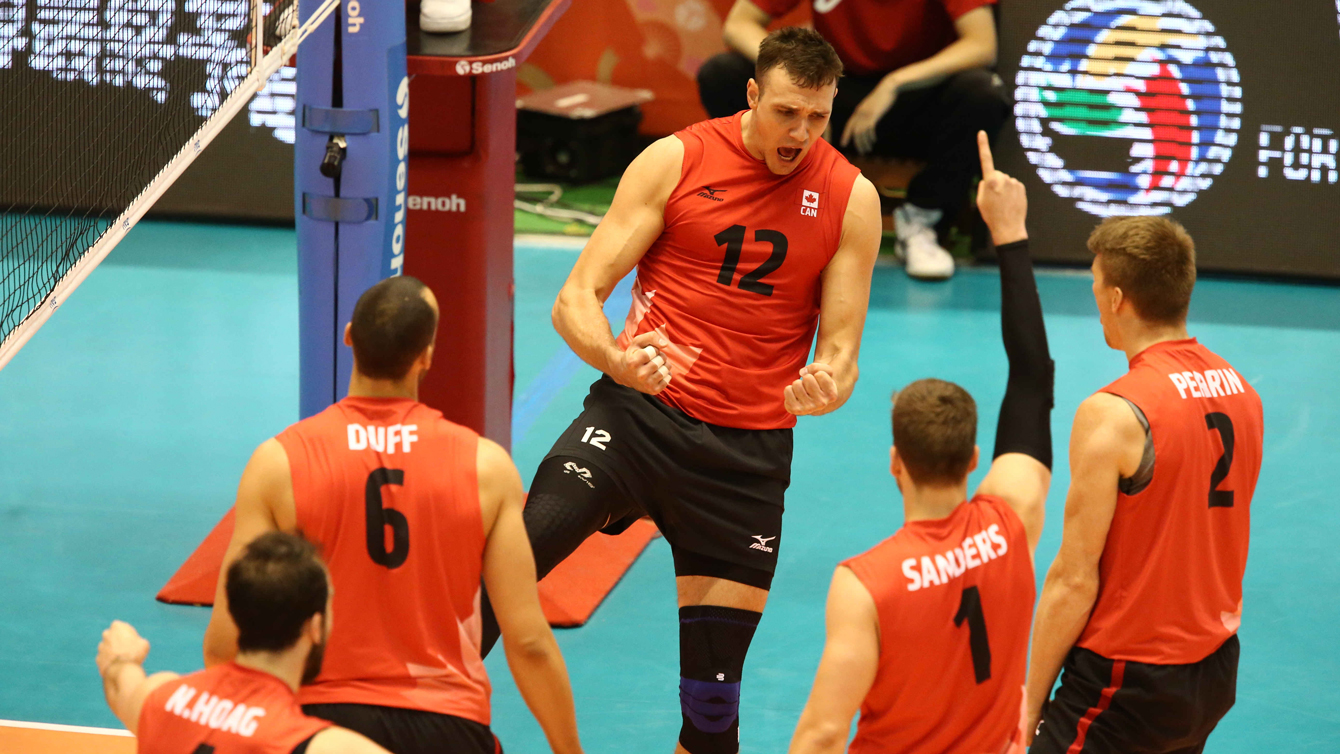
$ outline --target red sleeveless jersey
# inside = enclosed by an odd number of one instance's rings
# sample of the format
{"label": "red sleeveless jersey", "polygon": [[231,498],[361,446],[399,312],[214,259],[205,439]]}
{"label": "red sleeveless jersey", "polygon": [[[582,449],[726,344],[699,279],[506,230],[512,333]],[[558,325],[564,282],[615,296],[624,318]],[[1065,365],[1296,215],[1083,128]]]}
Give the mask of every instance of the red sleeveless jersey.
{"label": "red sleeveless jersey", "polygon": [[1077,644],[1110,659],[1159,664],[1185,664],[1203,660],[1236,632],[1241,619],[1242,585],[1249,545],[1250,505],[1261,464],[1263,440],[1262,404],[1256,392],[1226,361],[1192,339],[1155,344],[1132,359],[1128,374],[1102,389],[1134,403],[1148,419],[1155,454],[1152,481],[1135,495],[1120,494],[1099,566],[1100,595]]}
{"label": "red sleeveless jersey", "polygon": [[298,529],[321,546],[334,586],[333,623],[322,671],[316,682],[300,689],[301,703],[355,703],[405,708],[454,715],[488,725],[490,686],[480,654],[480,583],[484,544],[477,478],[478,434],[444,419],[439,412],[412,400],[349,397],[277,435],[289,458]]}
{"label": "red sleeveless jersey", "polygon": [[819,315],[820,275],[839,246],[847,201],[859,171],[822,139],[816,142],[798,167],[788,176],[775,175],[746,151],[741,134],[741,115],[701,122],[675,134],[684,147],[681,177],[665,206],[663,231],[638,264],[632,304],[619,345],[626,349],[634,336],[656,329],[673,345],[664,349],[673,369],[672,383],[657,397],[700,421],[733,428],[766,429],[793,427],[797,419],[785,410],[783,392],[807,363]]}
{"label": "red sleeveless jersey", "polygon": [[292,690],[276,676],[229,662],[176,679],[158,687],[146,698],[140,714],[136,749],[141,754],[191,754],[205,745],[215,754],[290,754],[295,747],[333,724],[304,715]]}
{"label": "red sleeveless jersey", "polygon": [[907,522],[901,530],[868,552],[845,562],[873,597],[877,609],[881,650],[875,681],[862,704],[856,735],[849,749],[852,754],[912,753],[996,754],[1021,743],[1020,726],[1028,640],[1035,596],[1033,565],[1022,521],[1002,499],[980,494],[943,519]]}

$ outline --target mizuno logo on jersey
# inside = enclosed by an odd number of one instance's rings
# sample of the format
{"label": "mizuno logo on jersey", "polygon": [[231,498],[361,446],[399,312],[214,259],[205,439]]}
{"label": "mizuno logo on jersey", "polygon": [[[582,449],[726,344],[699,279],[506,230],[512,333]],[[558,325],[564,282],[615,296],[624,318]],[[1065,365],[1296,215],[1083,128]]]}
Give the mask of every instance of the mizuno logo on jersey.
{"label": "mizuno logo on jersey", "polygon": [[773,553],[775,548],[767,546],[767,543],[777,538],[776,536],[770,537],[764,537],[760,535],[752,535],[756,542],[751,544],[748,548],[762,551],[768,553]]}
{"label": "mizuno logo on jersey", "polygon": [[916,591],[923,588],[945,584],[964,574],[967,570],[981,566],[994,559],[1005,555],[1009,549],[1008,543],[1001,533],[999,524],[991,524],[988,528],[963,540],[960,546],[941,554],[907,558],[902,563],[902,572],[908,580],[907,591]]}
{"label": "mizuno logo on jersey", "polygon": [[718,202],[724,202],[723,198],[717,196],[717,194],[728,192],[724,189],[714,189],[709,186],[703,186],[703,191],[698,193],[697,196]]}
{"label": "mizuno logo on jersey", "polygon": [[1168,376],[1179,392],[1181,398],[1185,400],[1189,397],[1204,398],[1235,395],[1246,392],[1243,383],[1239,375],[1231,368],[1225,369],[1210,369],[1203,372],[1185,371],[1178,373],[1170,373]]}

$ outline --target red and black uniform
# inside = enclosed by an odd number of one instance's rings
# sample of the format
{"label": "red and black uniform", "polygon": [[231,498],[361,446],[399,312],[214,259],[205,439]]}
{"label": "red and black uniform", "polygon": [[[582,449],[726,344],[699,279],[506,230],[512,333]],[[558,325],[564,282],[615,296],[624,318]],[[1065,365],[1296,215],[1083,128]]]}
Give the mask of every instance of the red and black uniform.
{"label": "red and black uniform", "polygon": [[[298,694],[306,709],[351,728],[402,754],[413,747],[388,736],[389,725],[368,727],[368,710],[387,710],[381,717],[402,721],[399,727],[444,726],[439,734],[474,742],[467,750],[494,751],[496,744],[488,731],[490,686],[480,653],[480,582],[485,541],[478,493],[476,433],[445,420],[439,412],[412,400],[349,397],[277,435],[289,460],[298,529],[320,546],[334,584],[333,625],[320,676]],[[401,731],[412,740],[423,736]]]}
{"label": "red and black uniform", "polygon": [[1103,389],[1126,400],[1147,430],[1146,458],[1135,478],[1123,480],[1099,568],[1100,592],[1088,622],[1066,662],[1061,687],[1047,709],[1035,752],[1197,751],[1234,700],[1238,651],[1236,634],[1242,615],[1242,582],[1248,554],[1251,503],[1262,459],[1263,418],[1260,396],[1231,365],[1193,339],[1155,344],[1133,358],[1128,374]]}
{"label": "red and black uniform", "polygon": [[911,522],[872,550],[845,562],[873,597],[877,610],[881,651],[875,680],[863,703],[855,737],[848,750],[853,754],[892,754],[902,752],[925,754],[997,754],[1022,744],[1020,725],[1029,636],[1035,593],[1033,565],[1023,524],[1013,510],[1001,499],[980,494],[943,519]]}
{"label": "red and black uniform", "polygon": [[138,723],[137,750],[139,754],[189,754],[203,750],[220,754],[301,754],[313,736],[331,726],[330,722],[305,715],[291,689],[280,679],[268,673],[243,667],[230,662],[175,679],[156,688],[145,700]]}
{"label": "red and black uniform", "polygon": [[[645,512],[654,519],[675,551],[677,574],[719,576],[767,588],[776,565],[785,491],[789,484],[794,417],[784,409],[784,392],[808,361],[819,315],[821,275],[839,246],[847,203],[859,171],[827,143],[819,139],[789,176],[775,175],[743,146],[741,115],[697,124],[676,134],[684,149],[680,180],[666,202],[663,231],[639,262],[631,307],[618,343],[625,348],[637,334],[656,330],[671,344],[662,350],[672,365],[673,381],[656,398],[601,377],[592,387],[583,412],[557,441],[536,476],[526,514],[541,575],[595,530],[612,522],[614,532]],[[566,529],[555,532],[540,498],[547,494],[593,499],[583,504],[568,502],[552,518]]]}

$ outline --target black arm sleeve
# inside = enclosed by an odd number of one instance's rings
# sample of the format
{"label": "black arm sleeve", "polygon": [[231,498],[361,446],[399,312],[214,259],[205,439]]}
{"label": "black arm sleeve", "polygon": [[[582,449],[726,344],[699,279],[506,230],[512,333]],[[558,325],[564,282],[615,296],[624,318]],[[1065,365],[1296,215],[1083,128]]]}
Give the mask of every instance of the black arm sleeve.
{"label": "black arm sleeve", "polygon": [[1054,363],[1050,357],[1042,311],[1026,239],[998,247],[1002,302],[1001,311],[1002,336],[1009,363],[1008,383],[1000,411],[993,458],[1012,452],[1023,453],[1035,458],[1050,469],[1052,465],[1052,445],[1050,427],[1050,412],[1053,405]]}

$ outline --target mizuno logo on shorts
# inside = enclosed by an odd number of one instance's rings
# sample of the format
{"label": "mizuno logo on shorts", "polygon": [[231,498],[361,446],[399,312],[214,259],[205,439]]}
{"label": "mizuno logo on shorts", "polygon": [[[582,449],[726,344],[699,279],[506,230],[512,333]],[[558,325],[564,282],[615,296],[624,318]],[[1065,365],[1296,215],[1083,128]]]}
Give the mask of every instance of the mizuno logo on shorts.
{"label": "mizuno logo on shorts", "polygon": [[748,548],[770,553],[774,552],[774,548],[767,546],[767,543],[777,538],[776,536],[770,537],[764,537],[760,535],[752,535],[756,542],[751,544]]}

